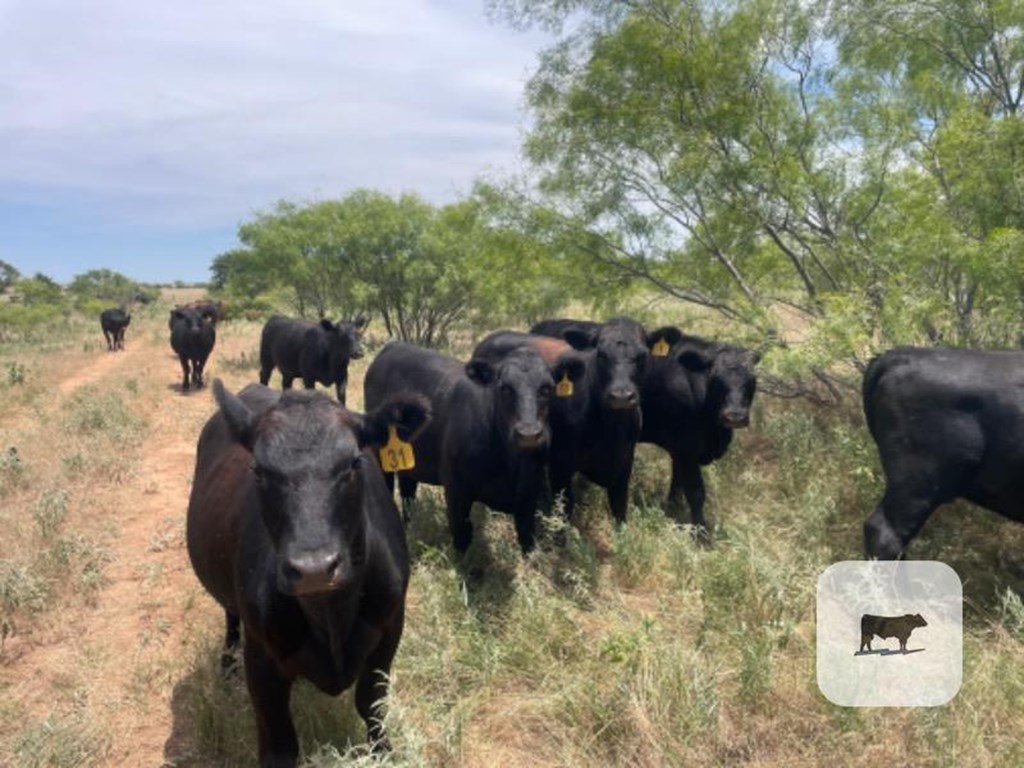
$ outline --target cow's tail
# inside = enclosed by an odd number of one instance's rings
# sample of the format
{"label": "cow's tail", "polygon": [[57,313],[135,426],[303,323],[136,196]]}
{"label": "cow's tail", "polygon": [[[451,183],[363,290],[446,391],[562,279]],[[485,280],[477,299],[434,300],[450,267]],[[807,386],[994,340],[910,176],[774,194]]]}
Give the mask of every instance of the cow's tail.
{"label": "cow's tail", "polygon": [[884,355],[877,355],[871,359],[864,374],[862,385],[862,406],[869,431],[875,438],[875,429],[872,403],[879,381],[887,367],[883,361]]}

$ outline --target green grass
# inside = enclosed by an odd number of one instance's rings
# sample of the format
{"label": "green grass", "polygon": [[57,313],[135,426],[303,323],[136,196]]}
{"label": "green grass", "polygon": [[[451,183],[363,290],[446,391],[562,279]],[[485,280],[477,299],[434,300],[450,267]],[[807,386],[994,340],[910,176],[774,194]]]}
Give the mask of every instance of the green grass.
{"label": "green grass", "polygon": [[[817,576],[833,561],[861,557],[861,525],[883,489],[872,445],[856,414],[767,400],[758,405],[756,423],[738,438],[727,457],[706,471],[710,514],[717,524],[714,546],[706,550],[659,508],[668,484],[668,463],[660,452],[646,447],[640,452],[629,522],[618,529],[609,520],[602,491],[586,487],[564,550],[551,545],[552,531],[541,534],[541,548],[524,561],[518,554],[509,517],[476,509],[474,544],[462,562],[451,551],[440,494],[422,491],[408,531],[414,560],[405,635],[396,661],[389,719],[395,752],[384,764],[446,766],[526,763],[567,766],[699,765],[859,765],[864,754],[893,755],[914,766],[980,766],[1021,764],[1022,749],[1014,737],[1024,713],[1024,610],[1010,570],[994,573],[991,564],[1022,540],[1018,528],[991,515],[958,505],[933,521],[912,548],[912,556],[925,558],[971,547],[958,561],[970,601],[966,607],[965,687],[951,704],[934,710],[846,710],[829,704],[817,690],[814,675],[814,604]],[[311,692],[296,710],[308,767],[359,764],[362,727],[348,705]],[[224,706],[207,695],[206,741],[238,732],[235,724],[215,723],[214,710],[235,717],[249,705],[241,690]],[[238,722],[243,734],[236,748],[211,750],[230,766],[251,759],[253,729]],[[214,670],[219,649],[213,641],[200,652],[199,664]]]}

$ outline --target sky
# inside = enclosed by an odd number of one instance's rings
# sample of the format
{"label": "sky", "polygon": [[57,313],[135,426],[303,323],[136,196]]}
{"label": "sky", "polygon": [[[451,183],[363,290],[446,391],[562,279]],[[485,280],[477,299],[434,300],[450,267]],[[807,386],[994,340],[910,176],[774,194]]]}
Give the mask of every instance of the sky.
{"label": "sky", "polygon": [[522,33],[487,18],[484,0],[187,0],[172,4],[129,0],[0,0],[0,257],[26,275],[40,272],[62,283],[90,269],[110,268],[143,282],[207,281],[212,258],[237,245],[237,225],[280,199],[308,201],[338,197],[363,186],[393,194],[414,191],[436,205],[453,201],[468,192],[475,177],[517,171],[527,116],[523,108],[524,87],[549,39],[538,32]]}

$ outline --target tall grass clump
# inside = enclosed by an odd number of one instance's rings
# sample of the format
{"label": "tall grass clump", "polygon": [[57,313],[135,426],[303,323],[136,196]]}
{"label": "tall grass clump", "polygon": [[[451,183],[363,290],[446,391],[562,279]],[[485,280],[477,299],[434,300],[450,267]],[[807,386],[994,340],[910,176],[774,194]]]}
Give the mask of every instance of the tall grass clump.
{"label": "tall grass clump", "polygon": [[[68,439],[68,447],[63,456],[64,470],[72,477],[86,475],[118,483],[123,482],[132,475],[137,459],[134,449],[141,443],[147,429],[146,420],[131,409],[120,391],[88,386],[75,391],[64,405],[62,428]],[[132,396],[136,395],[126,387],[125,394]]]}
{"label": "tall grass clump", "polygon": [[62,716],[51,714],[22,733],[15,747],[14,755],[16,768],[76,768],[83,766],[100,764],[109,744],[107,737],[85,722],[80,714],[72,713]]}

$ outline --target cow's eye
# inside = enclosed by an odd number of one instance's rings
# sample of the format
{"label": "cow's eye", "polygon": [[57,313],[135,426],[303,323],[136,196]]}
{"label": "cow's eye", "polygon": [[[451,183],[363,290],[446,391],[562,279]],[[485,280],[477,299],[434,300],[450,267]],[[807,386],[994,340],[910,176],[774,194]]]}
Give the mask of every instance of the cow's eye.
{"label": "cow's eye", "polygon": [[361,454],[353,459],[350,466],[352,471],[359,471],[364,468],[365,462],[365,457]]}
{"label": "cow's eye", "polygon": [[539,392],[540,396],[544,398],[550,398],[553,390],[552,386],[544,384],[546,385],[541,386]]}

